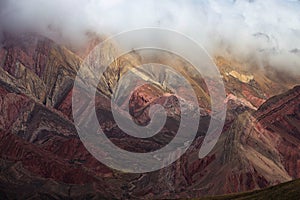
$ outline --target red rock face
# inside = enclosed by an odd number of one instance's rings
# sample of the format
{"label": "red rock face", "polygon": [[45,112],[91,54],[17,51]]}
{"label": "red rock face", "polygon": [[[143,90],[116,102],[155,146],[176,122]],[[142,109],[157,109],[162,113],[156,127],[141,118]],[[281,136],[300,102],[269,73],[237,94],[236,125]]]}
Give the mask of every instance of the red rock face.
{"label": "red rock face", "polygon": [[292,178],[300,178],[299,165],[300,159],[299,155],[300,141],[300,101],[300,87],[298,86],[290,91],[284,94],[274,97],[260,107],[260,109],[256,112],[256,116],[259,124],[264,128],[273,133],[280,135],[281,139],[278,143],[277,148],[282,157],[283,165],[284,163],[285,168]]}
{"label": "red rock face", "polygon": [[[271,130],[278,128],[281,131],[291,131],[290,133],[296,136],[300,135],[299,134],[299,130],[297,126],[297,120],[299,117],[299,110],[300,90],[300,86],[294,88],[289,92],[272,98],[266,103],[262,105],[256,114],[257,120],[265,127],[269,126]],[[274,127],[270,126],[274,125]],[[288,119],[291,118],[291,120]]]}
{"label": "red rock face", "polygon": [[[25,198],[35,197],[76,198],[124,198],[184,198],[238,192],[262,188],[300,177],[299,129],[300,107],[299,86],[284,94],[266,101],[267,96],[262,87],[241,82],[230,76],[225,82],[228,95],[227,101],[228,111],[226,122],[221,138],[213,151],[203,159],[198,159],[198,152],[210,121],[209,110],[201,110],[201,120],[196,138],[186,153],[177,161],[168,167],[154,172],[142,174],[128,174],[120,173],[105,166],[94,158],[80,141],[72,120],[72,93],[80,92],[72,89],[74,78],[81,61],[79,57],[68,50],[40,37],[27,35],[17,38],[8,35],[0,52],[0,195],[13,198],[17,194]],[[151,105],[160,104],[166,109],[169,120],[159,135],[148,139],[139,139],[129,136],[118,128],[111,113],[110,90],[126,67],[134,67],[137,61],[123,60],[117,62],[105,76],[105,81],[99,85],[99,92],[96,96],[96,109],[100,125],[109,139],[123,149],[138,152],[146,152],[156,150],[167,144],[175,135],[179,124],[181,111],[178,102],[180,97],[165,91],[161,87],[145,85],[136,89],[118,110],[129,103],[129,113],[136,123],[144,125],[150,121],[149,110]],[[81,102],[84,115],[88,116],[89,109],[86,102]],[[179,152],[170,153],[166,160]],[[200,107],[207,104],[199,101]],[[181,87],[181,93],[185,95],[185,90]],[[199,80],[199,87],[204,83]],[[18,185],[25,185],[24,190]]]}
{"label": "red rock face", "polygon": [[5,48],[1,48],[1,58],[3,68],[7,71],[12,75],[16,75],[18,72],[16,66],[20,63],[35,73],[39,76],[43,74],[45,69],[47,57],[49,57],[51,46],[52,43],[48,40],[39,40],[37,37],[28,35],[17,39],[16,41],[14,37],[7,36],[7,38],[5,41]]}
{"label": "red rock face", "polygon": [[[10,92],[5,88],[1,87],[1,126],[0,139],[1,159],[22,163],[22,167],[29,171],[27,175],[32,174],[36,176],[54,180],[60,182],[76,184],[87,184],[93,182],[98,182],[95,177],[108,177],[112,175],[111,170],[104,166],[92,157],[86,150],[80,140],[76,136],[76,131],[70,121],[66,120],[59,114],[53,111],[23,95],[20,95]],[[103,184],[99,181],[99,186]]]}
{"label": "red rock face", "polygon": [[224,186],[224,190],[230,193],[256,189],[265,187],[294,179],[299,178],[299,149],[300,145],[299,136],[299,105],[300,101],[299,91],[299,87],[296,87],[284,94],[274,97],[266,101],[251,117],[243,114],[239,117],[223,135],[226,137],[223,154],[224,162],[231,166],[227,174]]}
{"label": "red rock face", "polygon": [[129,102],[129,111],[131,115],[135,118],[136,123],[143,125],[146,125],[151,120],[149,116],[149,107],[154,104],[157,100],[163,97],[163,91],[157,88],[147,85],[143,85],[143,86],[136,88],[132,95],[131,96]]}

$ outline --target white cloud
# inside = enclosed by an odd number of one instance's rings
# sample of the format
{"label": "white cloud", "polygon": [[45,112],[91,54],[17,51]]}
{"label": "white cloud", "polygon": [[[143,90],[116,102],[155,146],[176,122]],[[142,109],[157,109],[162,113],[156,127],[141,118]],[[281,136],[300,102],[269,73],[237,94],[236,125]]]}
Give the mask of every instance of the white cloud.
{"label": "white cloud", "polygon": [[[211,54],[228,54],[238,59],[256,61],[256,63],[270,64],[276,67],[292,69],[300,74],[300,56],[299,52],[300,46],[300,2],[295,0],[209,0],[166,0],[160,1],[154,0],[52,0],[8,0],[2,2],[0,19],[2,29],[11,29],[15,31],[34,30],[58,40],[57,31],[66,39],[73,41],[84,41],[86,30],[108,35],[132,29],[151,26],[169,28],[185,33],[203,44]],[[49,25],[54,32],[49,31]]]}

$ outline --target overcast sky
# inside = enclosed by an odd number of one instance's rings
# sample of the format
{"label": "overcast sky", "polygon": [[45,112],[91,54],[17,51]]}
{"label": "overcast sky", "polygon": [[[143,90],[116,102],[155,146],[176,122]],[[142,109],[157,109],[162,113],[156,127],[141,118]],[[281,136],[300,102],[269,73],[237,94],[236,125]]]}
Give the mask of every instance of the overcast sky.
{"label": "overcast sky", "polygon": [[199,42],[213,55],[230,55],[239,60],[256,60],[258,65],[264,65],[268,64],[277,67],[292,70],[300,73],[300,2],[295,0],[190,0],[73,0],[0,0],[0,29],[14,31],[34,31],[58,41],[62,39],[77,42],[85,42],[85,32],[94,32],[108,36],[114,34],[132,29],[152,26],[174,29],[190,36]]}

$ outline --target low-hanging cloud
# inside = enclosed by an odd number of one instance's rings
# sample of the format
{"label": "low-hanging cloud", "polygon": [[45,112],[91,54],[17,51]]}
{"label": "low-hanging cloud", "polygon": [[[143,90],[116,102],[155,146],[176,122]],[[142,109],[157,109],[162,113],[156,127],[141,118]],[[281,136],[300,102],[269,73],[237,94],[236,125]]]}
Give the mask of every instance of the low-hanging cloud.
{"label": "low-hanging cloud", "polygon": [[300,1],[294,0],[207,0],[200,1],[194,0],[167,0],[161,1],[153,0],[54,0],[2,0],[0,4],[0,31],[34,31],[51,38],[58,42],[67,41],[82,43],[86,42],[86,32],[93,32],[107,36],[128,30],[145,27],[159,27],[171,29],[181,32],[193,38],[204,46],[212,56],[222,55],[231,56],[236,60],[262,66],[266,65],[289,70],[300,74]]}

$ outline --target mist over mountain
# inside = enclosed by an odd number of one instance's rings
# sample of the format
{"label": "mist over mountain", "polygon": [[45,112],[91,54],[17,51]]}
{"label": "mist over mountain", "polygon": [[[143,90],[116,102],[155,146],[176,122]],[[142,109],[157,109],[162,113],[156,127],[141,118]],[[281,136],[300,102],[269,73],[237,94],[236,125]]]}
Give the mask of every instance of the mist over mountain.
{"label": "mist over mountain", "polygon": [[[154,199],[201,198],[206,196],[225,195],[225,199],[241,198],[254,199],[278,198],[299,199],[300,159],[300,2],[289,0],[219,0],[166,0],[162,1],[146,0],[142,1],[134,0],[25,0],[0,0],[0,199]],[[158,49],[134,49],[129,53],[118,57],[119,52],[126,44],[130,47],[139,42],[132,34],[121,47],[116,40],[105,44],[97,51],[90,51],[108,36],[144,27],[158,27],[183,33],[205,47],[221,74],[213,77],[198,74],[196,68],[180,55]],[[218,102],[217,106],[228,108],[221,134],[212,151],[204,157],[199,157],[199,152],[205,144],[211,123],[220,119],[214,116],[213,102]],[[105,148],[107,143],[112,143],[122,151],[149,154],[165,147],[174,141],[178,144],[174,150],[155,154],[151,157],[150,170],[145,171],[140,163],[131,160],[133,154],[121,153],[114,155]],[[145,28],[138,39],[147,35],[146,41],[178,48],[203,59],[196,50],[174,37],[159,37],[155,34],[149,34]],[[158,107],[165,111],[166,121],[158,133],[148,138],[148,128],[144,130],[138,129],[157,121]],[[81,130],[88,132],[95,129],[96,133],[88,143],[81,136]],[[122,160],[127,165],[120,169],[102,161]],[[99,66],[104,68],[108,65],[99,82],[94,83],[98,75],[93,68]],[[212,94],[220,94],[219,83],[224,83],[224,99],[217,101]],[[155,63],[171,67],[180,77],[167,68],[160,69]],[[119,119],[129,121],[124,127],[119,124]],[[184,135],[180,133],[181,125],[187,128]],[[91,86],[97,91],[90,92],[84,85]],[[161,162],[162,167],[154,171],[155,164]],[[260,190],[248,193],[226,196],[232,193],[246,192]],[[185,140],[181,148],[177,138]],[[140,138],[129,133],[143,133]],[[78,125],[77,113],[83,118]],[[194,132],[195,138],[185,139]],[[281,185],[277,185],[292,180],[296,181]],[[142,66],[149,63],[146,71]],[[78,77],[81,84],[76,84]],[[118,119],[114,113],[119,113]],[[199,110],[200,120],[197,115]]]}
{"label": "mist over mountain", "polygon": [[145,27],[157,27],[166,28],[181,32],[191,37],[204,46],[212,56],[222,55],[233,58],[249,67],[258,66],[270,66],[300,74],[299,64],[300,60],[300,2],[293,0],[281,0],[275,1],[271,0],[259,1],[251,0],[247,1],[229,0],[207,0],[203,1],[187,0],[143,1],[133,0],[129,1],[123,0],[114,0],[110,1],[100,0],[76,0],[54,1],[34,0],[21,1],[15,0],[2,0],[0,8],[0,32],[35,32],[48,37],[60,43],[70,43],[78,46],[83,45],[88,41],[88,33],[95,33],[106,37],[120,32]]}

